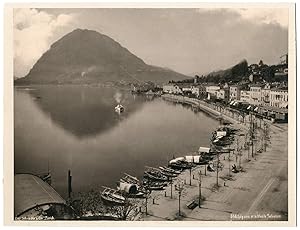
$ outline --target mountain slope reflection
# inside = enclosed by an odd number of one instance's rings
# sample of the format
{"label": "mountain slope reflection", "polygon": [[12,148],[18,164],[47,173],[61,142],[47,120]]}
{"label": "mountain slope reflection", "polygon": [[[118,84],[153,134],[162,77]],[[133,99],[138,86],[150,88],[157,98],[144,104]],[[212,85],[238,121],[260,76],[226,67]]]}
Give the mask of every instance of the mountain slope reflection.
{"label": "mountain slope reflection", "polygon": [[[29,93],[32,97],[40,109],[54,122],[65,130],[80,138],[83,138],[97,135],[117,125],[122,120],[127,118],[132,113],[139,109],[146,100],[142,97],[135,97],[128,91],[123,91],[113,88],[100,87],[82,86],[73,86],[43,86],[35,87],[36,90],[30,90]],[[125,108],[125,112],[121,114],[121,115],[115,112],[114,108],[118,103],[114,96],[117,93],[121,95],[121,102]]]}
{"label": "mountain slope reflection", "polygon": [[[52,185],[63,197],[67,199],[67,175],[69,168],[72,172],[72,187],[74,192],[86,191],[104,185],[114,188],[121,175],[126,172],[139,178],[143,177],[145,165],[156,167],[166,165],[173,156],[182,156],[186,153],[195,151],[201,146],[209,146],[211,133],[218,127],[218,122],[202,113],[195,113],[179,104],[168,103],[159,97],[148,103],[146,98],[141,96],[134,97],[129,93],[121,91],[122,99],[121,103],[126,108],[120,118],[114,111],[115,103],[114,94],[119,90],[105,88],[75,87],[64,87],[43,88],[35,87],[33,91],[16,88],[14,92],[14,173],[31,173],[36,174],[45,173],[49,168],[52,176]],[[101,122],[105,123],[109,122],[110,125],[102,126]]]}

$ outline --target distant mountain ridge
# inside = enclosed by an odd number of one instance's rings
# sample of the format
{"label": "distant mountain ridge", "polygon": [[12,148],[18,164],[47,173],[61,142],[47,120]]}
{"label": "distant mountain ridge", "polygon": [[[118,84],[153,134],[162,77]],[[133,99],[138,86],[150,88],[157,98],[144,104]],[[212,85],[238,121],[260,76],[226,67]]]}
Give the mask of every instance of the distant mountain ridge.
{"label": "distant mountain ridge", "polygon": [[249,77],[247,76],[248,70],[248,64],[246,60],[242,60],[237,64],[227,69],[223,70],[215,71],[208,74],[207,77],[208,78],[213,81],[216,82],[224,81],[225,82],[234,81],[232,82],[237,82],[241,81],[244,77]]}
{"label": "distant mountain ridge", "polygon": [[[195,75],[199,77],[198,80],[199,83],[209,83],[207,82],[219,84],[220,83],[235,83],[239,82],[243,80],[248,80],[249,73],[248,70],[248,64],[246,60],[244,59],[237,64],[233,66],[223,70],[219,70],[208,73],[210,74],[203,75],[197,74]],[[186,79],[178,81],[176,82],[189,83],[193,83],[195,79],[191,78],[186,78]]]}
{"label": "distant mountain ridge", "polygon": [[278,64],[267,66],[269,65],[264,64],[262,59],[259,64],[254,64],[248,65],[247,61],[244,59],[237,64],[229,68],[224,70],[216,71],[210,73],[204,77],[200,78],[201,83],[202,82],[225,83],[225,82],[230,83],[237,83],[244,82],[249,80],[249,76],[251,75],[255,76],[256,82],[283,82],[288,80],[287,74],[283,74],[284,69],[288,68],[288,64]]}
{"label": "distant mountain ridge", "polygon": [[142,83],[147,81],[151,81],[158,84],[164,83],[170,80],[181,80],[187,78],[187,76],[168,69],[149,65],[115,41],[109,37],[92,30],[82,29],[77,29],[63,36],[63,37],[51,45],[50,49],[44,53],[40,59],[33,66],[28,75],[23,78],[15,80],[16,84],[80,84],[99,83],[116,82],[124,84],[135,83]]}

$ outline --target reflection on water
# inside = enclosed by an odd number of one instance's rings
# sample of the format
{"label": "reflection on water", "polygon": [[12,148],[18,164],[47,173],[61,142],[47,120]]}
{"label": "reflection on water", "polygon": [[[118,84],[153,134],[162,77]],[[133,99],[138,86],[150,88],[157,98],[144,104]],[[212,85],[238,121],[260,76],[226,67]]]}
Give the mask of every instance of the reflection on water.
{"label": "reflection on water", "polygon": [[45,86],[28,91],[18,89],[14,90],[15,106],[15,135],[15,172],[41,173],[47,171],[48,163],[53,177],[53,185],[62,196],[66,196],[67,172],[71,168],[73,179],[73,191],[80,191],[103,185],[115,187],[118,180],[124,172],[142,177],[145,165],[152,166],[165,165],[173,155],[180,156],[187,152],[197,150],[200,145],[208,145],[211,133],[219,123],[202,113],[193,113],[190,107],[186,108],[181,105],[168,103],[159,98],[148,100],[144,97],[134,96],[127,92],[121,91],[123,99],[121,103],[125,106],[125,113],[120,116],[114,112],[116,89],[96,87],[68,86]]}
{"label": "reflection on water", "polygon": [[[37,88],[36,90],[29,90],[30,94],[35,100],[41,110],[50,117],[53,121],[64,129],[81,138],[98,134],[110,128],[118,123],[120,119],[122,119],[139,108],[144,101],[142,98],[135,98],[127,92],[105,87],[75,86],[45,86]],[[118,103],[122,103],[126,108],[125,112],[121,117],[116,113],[114,112],[114,108]]]}

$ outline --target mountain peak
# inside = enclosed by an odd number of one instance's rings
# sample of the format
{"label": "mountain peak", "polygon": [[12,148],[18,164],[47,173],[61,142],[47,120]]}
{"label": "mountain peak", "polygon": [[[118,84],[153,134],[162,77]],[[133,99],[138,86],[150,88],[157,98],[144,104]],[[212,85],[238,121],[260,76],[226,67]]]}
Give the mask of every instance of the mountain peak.
{"label": "mountain peak", "polygon": [[147,65],[144,61],[133,54],[110,37],[93,30],[77,28],[64,36],[52,44],[49,50],[43,54],[41,58],[37,61],[29,73],[22,81],[27,81],[31,83],[43,84],[54,83],[52,84],[77,83],[85,83],[121,82],[132,83],[147,81],[152,81],[158,83],[166,82],[172,80],[184,79],[186,76],[180,74],[170,70],[167,71],[160,68]]}
{"label": "mountain peak", "polygon": [[99,35],[103,35],[99,32],[94,30],[87,29],[77,28],[75,29],[69,33],[67,35],[79,33],[98,33]]}

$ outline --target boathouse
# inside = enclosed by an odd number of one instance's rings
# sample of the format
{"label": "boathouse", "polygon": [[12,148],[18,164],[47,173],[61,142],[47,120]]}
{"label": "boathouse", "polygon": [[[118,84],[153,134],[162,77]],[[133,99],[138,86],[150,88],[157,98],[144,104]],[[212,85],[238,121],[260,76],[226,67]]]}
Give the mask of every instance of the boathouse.
{"label": "boathouse", "polygon": [[73,209],[66,205],[66,201],[47,183],[37,176],[30,174],[16,174],[14,177],[14,215],[16,219],[38,220],[45,219],[43,220],[56,219],[73,219],[75,216]]}

